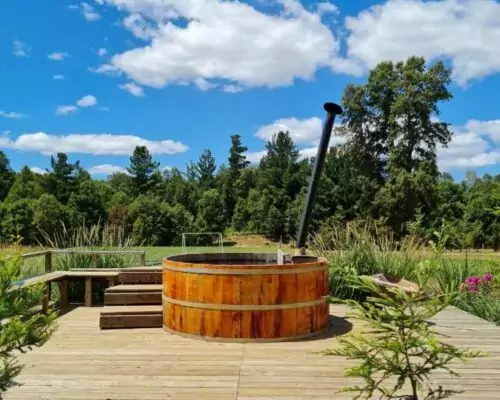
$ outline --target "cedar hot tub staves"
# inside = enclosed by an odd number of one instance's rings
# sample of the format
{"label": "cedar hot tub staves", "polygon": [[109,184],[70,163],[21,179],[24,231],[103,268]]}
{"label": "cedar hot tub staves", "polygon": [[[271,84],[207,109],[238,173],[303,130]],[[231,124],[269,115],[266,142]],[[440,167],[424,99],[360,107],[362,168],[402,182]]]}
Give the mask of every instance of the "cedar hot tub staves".
{"label": "cedar hot tub staves", "polygon": [[294,257],[278,265],[276,254],[232,253],[211,254],[190,254],[168,257],[163,261],[163,327],[169,332],[200,339],[245,342],[298,340],[320,334],[329,328],[328,305],[325,298],[328,292],[327,283],[327,260],[314,257]]}

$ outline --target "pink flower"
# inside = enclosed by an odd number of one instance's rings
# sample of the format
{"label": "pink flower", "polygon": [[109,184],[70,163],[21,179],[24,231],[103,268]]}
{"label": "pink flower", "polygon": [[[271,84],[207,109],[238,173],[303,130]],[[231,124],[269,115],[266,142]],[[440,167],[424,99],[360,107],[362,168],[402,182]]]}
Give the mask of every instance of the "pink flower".
{"label": "pink flower", "polygon": [[483,279],[486,281],[491,281],[493,279],[493,275],[490,273],[488,273],[484,275]]}

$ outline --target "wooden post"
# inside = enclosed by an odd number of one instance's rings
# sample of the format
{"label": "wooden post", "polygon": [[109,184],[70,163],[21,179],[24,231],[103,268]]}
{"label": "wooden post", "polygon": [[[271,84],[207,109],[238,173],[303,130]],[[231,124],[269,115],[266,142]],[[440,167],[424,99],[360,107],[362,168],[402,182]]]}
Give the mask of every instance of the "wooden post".
{"label": "wooden post", "polygon": [[60,294],[60,303],[59,305],[62,310],[68,306],[68,282],[67,278],[62,280],[58,281],[59,290]]}
{"label": "wooden post", "polygon": [[98,266],[98,264],[99,254],[92,254],[92,263],[94,268],[97,268]]}
{"label": "wooden post", "polygon": [[45,314],[47,314],[49,306],[50,300],[50,296],[51,286],[50,282],[47,282],[45,285],[44,294],[42,302],[42,312]]}
{"label": "wooden post", "polygon": [[86,277],[85,280],[85,306],[87,307],[91,307],[92,305],[92,278],[90,277]]}
{"label": "wooden post", "polygon": [[146,264],[146,254],[145,252],[141,254],[140,259],[141,266],[145,266]]}
{"label": "wooden post", "polygon": [[48,273],[52,271],[52,253],[53,252],[49,251],[45,254],[45,273]]}

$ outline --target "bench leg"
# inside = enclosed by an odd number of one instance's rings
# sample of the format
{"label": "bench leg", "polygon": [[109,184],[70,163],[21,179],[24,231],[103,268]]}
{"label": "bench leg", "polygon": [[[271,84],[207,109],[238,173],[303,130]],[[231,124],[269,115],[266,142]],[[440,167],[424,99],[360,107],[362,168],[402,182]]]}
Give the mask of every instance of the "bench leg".
{"label": "bench leg", "polygon": [[91,307],[92,305],[92,278],[90,277],[86,277],[85,280],[85,306],[87,307]]}
{"label": "bench leg", "polygon": [[68,280],[61,280],[63,281],[58,281],[59,290],[60,294],[60,308],[63,309],[67,307],[68,305]]}
{"label": "bench leg", "polygon": [[114,277],[110,277],[107,279],[108,283],[108,288],[111,287],[115,286],[116,284],[116,278]]}

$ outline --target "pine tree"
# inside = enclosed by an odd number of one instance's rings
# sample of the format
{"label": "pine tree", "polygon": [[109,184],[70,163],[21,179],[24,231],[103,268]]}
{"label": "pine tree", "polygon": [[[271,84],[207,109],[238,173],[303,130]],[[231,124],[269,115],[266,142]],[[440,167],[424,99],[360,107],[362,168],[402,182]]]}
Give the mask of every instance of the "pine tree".
{"label": "pine tree", "polygon": [[136,146],[130,160],[130,166],[126,169],[132,176],[131,181],[132,185],[131,192],[137,195],[145,194],[154,187],[155,183],[158,183],[158,177],[157,172],[159,167],[159,163],[154,161],[153,160],[152,156],[146,146]]}

